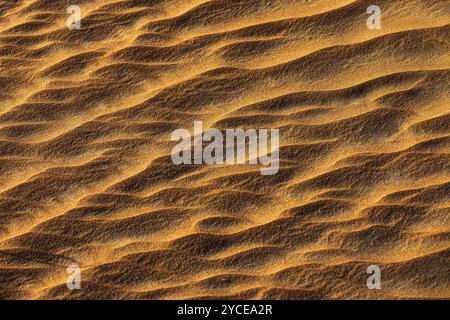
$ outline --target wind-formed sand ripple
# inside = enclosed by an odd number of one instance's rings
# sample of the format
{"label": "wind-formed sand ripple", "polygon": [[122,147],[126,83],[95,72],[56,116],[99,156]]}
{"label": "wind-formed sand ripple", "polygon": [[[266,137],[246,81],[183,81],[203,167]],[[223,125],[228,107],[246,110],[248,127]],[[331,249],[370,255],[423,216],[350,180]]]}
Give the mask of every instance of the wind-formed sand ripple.
{"label": "wind-formed sand ripple", "polygon": [[[0,299],[69,299],[130,298],[146,299],[217,298],[258,299],[401,298],[449,298],[450,208],[450,4],[448,0],[376,0],[383,11],[382,30],[368,30],[366,9],[374,1],[276,0],[187,0],[78,0],[83,13],[81,30],[68,30],[66,8],[74,3],[67,0],[22,0],[0,2],[0,263]],[[258,167],[247,165],[174,165],[170,159],[172,130],[191,127],[196,119],[213,128],[272,128],[280,130],[280,171],[274,176],[260,176]],[[66,289],[66,267],[75,263],[82,268],[82,291]],[[368,290],[366,268],[374,263],[382,269],[382,290]]]}

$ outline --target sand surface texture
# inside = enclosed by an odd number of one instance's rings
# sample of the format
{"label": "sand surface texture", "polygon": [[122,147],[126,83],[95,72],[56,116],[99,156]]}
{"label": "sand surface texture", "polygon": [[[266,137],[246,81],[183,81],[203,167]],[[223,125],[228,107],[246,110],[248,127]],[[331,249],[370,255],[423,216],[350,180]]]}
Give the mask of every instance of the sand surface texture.
{"label": "sand surface texture", "polygon": [[[450,298],[449,278],[450,228],[450,0],[82,0],[1,0],[0,13],[0,299],[95,299],[102,298],[175,299],[222,298],[255,299],[319,299]],[[272,128],[280,130],[280,169],[277,175],[261,176],[258,165],[174,165],[171,160],[171,132],[178,128],[193,129],[194,120],[201,120],[206,128]],[[382,290],[367,290],[367,266],[375,264],[382,269]],[[367,6],[378,4],[382,11],[382,29],[370,30],[367,26]],[[68,290],[66,267],[77,264],[81,269],[82,290]],[[66,24],[69,5],[79,5],[82,14],[81,29],[70,30]]]}

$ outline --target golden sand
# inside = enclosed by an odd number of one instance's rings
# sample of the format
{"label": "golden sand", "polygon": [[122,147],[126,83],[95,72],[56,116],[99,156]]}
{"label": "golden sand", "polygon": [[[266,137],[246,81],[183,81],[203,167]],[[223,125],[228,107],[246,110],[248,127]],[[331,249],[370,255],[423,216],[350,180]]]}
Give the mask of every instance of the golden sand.
{"label": "golden sand", "polygon": [[[70,30],[65,25],[72,0],[0,1],[0,299],[87,299],[110,298],[166,299],[203,298],[274,299],[323,299],[450,298],[449,239],[450,143],[450,0],[376,0],[382,11],[382,29],[368,30],[366,8],[375,1],[351,0],[113,0],[76,0],[82,11],[82,28]],[[191,128],[194,120],[201,120],[207,128],[275,128],[280,130],[280,171],[274,176],[261,176],[257,167],[246,165],[173,165],[170,154],[174,145],[169,136],[176,128]],[[382,290],[367,290],[367,266],[375,264],[382,269]],[[81,267],[82,290],[68,290],[66,267],[75,263]]]}

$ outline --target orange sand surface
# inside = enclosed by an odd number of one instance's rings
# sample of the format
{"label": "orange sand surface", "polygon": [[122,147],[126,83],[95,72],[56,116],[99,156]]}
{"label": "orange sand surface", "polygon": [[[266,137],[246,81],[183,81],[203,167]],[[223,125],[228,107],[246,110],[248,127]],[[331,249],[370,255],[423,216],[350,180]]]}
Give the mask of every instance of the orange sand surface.
{"label": "orange sand surface", "polygon": [[[76,0],[1,0],[0,7],[0,299],[196,299],[205,298],[264,299],[327,299],[450,298],[450,0]],[[192,129],[194,120],[202,120],[205,128],[264,128],[280,130],[280,169],[277,175],[263,176],[256,165],[173,165],[171,132],[178,128]],[[366,8],[374,3],[382,8],[382,29],[368,30]],[[367,267],[374,264],[381,267],[382,290],[367,290]],[[82,290],[68,290],[66,267],[76,264],[81,268]],[[66,28],[67,8],[74,3],[82,9],[80,30]]]}

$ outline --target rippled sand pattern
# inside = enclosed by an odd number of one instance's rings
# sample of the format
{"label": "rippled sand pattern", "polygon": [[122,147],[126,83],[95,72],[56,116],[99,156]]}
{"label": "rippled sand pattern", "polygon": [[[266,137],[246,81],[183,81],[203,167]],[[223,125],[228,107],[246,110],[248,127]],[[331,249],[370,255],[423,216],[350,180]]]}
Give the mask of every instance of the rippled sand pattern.
{"label": "rippled sand pattern", "polygon": [[[102,298],[173,299],[222,298],[255,299],[322,299],[449,298],[450,204],[450,0],[211,0],[2,0],[0,10],[0,299],[93,299]],[[194,120],[202,120],[205,128],[276,128],[280,130],[280,172],[272,176],[261,176],[257,165],[173,165],[169,154],[176,143],[170,140],[171,132],[178,128],[192,129]],[[77,263],[82,269],[82,290],[68,290],[66,267]],[[374,3],[382,8],[382,30],[368,30],[366,8]],[[74,3],[82,8],[82,29],[68,30],[66,8]],[[368,290],[366,268],[375,263],[382,271],[382,290]]]}

